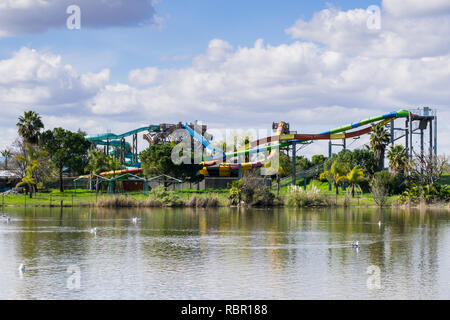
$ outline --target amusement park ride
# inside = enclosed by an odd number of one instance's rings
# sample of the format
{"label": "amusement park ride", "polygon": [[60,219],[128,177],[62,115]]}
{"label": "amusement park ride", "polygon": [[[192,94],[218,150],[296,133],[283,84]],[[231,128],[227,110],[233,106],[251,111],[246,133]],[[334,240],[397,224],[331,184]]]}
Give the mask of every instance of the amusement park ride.
{"label": "amusement park ride", "polygon": [[[209,150],[212,156],[202,162],[203,167],[199,173],[205,176],[216,177],[239,177],[247,171],[253,168],[267,167],[273,158],[280,149],[285,150],[292,155],[293,176],[289,182],[295,183],[300,176],[296,173],[295,161],[298,148],[319,140],[329,140],[329,157],[333,151],[333,146],[342,146],[345,150],[347,139],[357,139],[363,135],[369,134],[374,126],[380,124],[389,128],[391,135],[391,142],[392,146],[398,140],[404,138],[406,148],[411,159],[414,152],[414,135],[420,135],[420,155],[424,157],[424,136],[428,128],[429,148],[429,153],[437,155],[437,117],[436,112],[427,107],[415,110],[401,110],[370,118],[318,134],[308,134],[291,132],[289,122],[273,122],[272,129],[276,131],[276,135],[254,141],[242,149],[227,153],[210,145],[213,137],[206,137],[207,125],[199,126],[195,123],[162,124],[143,127],[118,135],[110,133],[86,136],[87,140],[91,141],[94,145],[103,147],[105,154],[115,156],[126,168],[134,172],[141,171],[138,152],[138,134],[144,132],[143,138],[151,145],[169,142],[174,131],[180,129],[185,130],[192,138],[192,144],[199,143],[203,149]],[[248,161],[250,154],[266,152],[266,159],[255,161]],[[404,118],[405,124],[401,127],[397,127],[395,123]],[[127,136],[132,138],[132,144],[126,141]],[[245,162],[239,162],[240,158],[245,158]],[[332,143],[341,140],[341,144]]]}

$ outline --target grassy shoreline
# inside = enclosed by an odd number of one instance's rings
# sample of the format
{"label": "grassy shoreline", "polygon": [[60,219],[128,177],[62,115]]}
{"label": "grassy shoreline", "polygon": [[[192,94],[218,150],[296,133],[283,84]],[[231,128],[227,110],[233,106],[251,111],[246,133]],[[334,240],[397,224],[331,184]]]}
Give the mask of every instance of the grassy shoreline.
{"label": "grassy shoreline", "polygon": [[[186,190],[182,192],[168,192],[162,195],[160,194],[131,193],[114,195],[100,194],[85,190],[81,190],[76,193],[69,191],[62,193],[58,191],[44,192],[34,195],[32,199],[22,194],[14,195],[0,196],[0,207],[65,207],[88,207],[111,208],[136,208],[177,207],[205,208],[222,207],[230,206],[228,198],[229,193],[228,190],[203,190],[199,192],[196,190]],[[334,191],[323,191],[324,197],[328,198],[328,204],[318,207],[327,208],[340,207],[363,208],[379,208],[373,199],[371,194],[362,194],[355,198],[349,197],[346,198],[345,193],[341,192],[336,199]],[[450,203],[427,204],[423,203],[413,204],[397,204],[398,196],[390,196],[383,207],[387,208],[412,209],[445,209],[450,210]],[[287,190],[280,190],[280,201],[274,206],[281,207],[289,207],[286,200],[288,194]],[[317,207],[313,205],[310,206],[306,205],[303,207]]]}

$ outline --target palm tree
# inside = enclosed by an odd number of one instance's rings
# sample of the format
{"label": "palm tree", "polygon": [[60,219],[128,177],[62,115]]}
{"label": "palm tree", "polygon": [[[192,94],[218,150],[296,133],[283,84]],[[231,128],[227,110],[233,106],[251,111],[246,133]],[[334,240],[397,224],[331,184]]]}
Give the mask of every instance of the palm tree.
{"label": "palm tree", "polygon": [[94,174],[98,174],[100,173],[108,170],[107,162],[107,158],[104,153],[98,150],[92,150],[89,154],[89,162],[85,170]]}
{"label": "palm tree", "polygon": [[39,115],[33,111],[26,111],[23,116],[20,116],[16,125],[18,128],[18,132],[21,137],[23,137],[25,141],[31,144],[37,144],[40,133],[40,130],[44,128],[44,125]]}
{"label": "palm tree", "polygon": [[[25,144],[25,149],[22,154],[18,154],[14,156],[14,160],[20,171],[20,174],[25,178],[28,173],[29,167],[31,167],[38,162],[38,165],[34,167],[33,171],[33,179],[39,174],[34,171],[39,168],[44,164],[45,165],[44,159],[48,159],[48,153],[45,151],[32,146],[28,144]],[[38,180],[40,179],[35,179]]]}
{"label": "palm tree", "polygon": [[387,154],[387,157],[389,161],[389,166],[391,170],[391,172],[395,175],[404,175],[408,167],[409,163],[407,151],[405,147],[401,145],[396,145],[391,147]]}
{"label": "palm tree", "polygon": [[5,170],[8,170],[8,161],[12,156],[12,154],[10,150],[8,149],[6,149],[2,151],[1,150],[1,154],[4,158],[4,166]]}
{"label": "palm tree", "polygon": [[373,152],[377,161],[378,166],[377,171],[381,171],[384,166],[384,157],[386,148],[390,141],[390,134],[385,128],[382,124],[378,124],[372,127],[372,132],[370,136],[370,148]]}
{"label": "palm tree", "polygon": [[34,172],[40,165],[39,161],[33,160],[30,165],[27,166],[26,170],[26,174],[24,178],[22,178],[21,182],[16,185],[16,188],[19,187],[23,185],[27,185],[29,189],[30,197],[31,198],[32,198],[34,190],[34,186],[36,185],[36,182],[34,178]]}
{"label": "palm tree", "polygon": [[106,162],[108,167],[110,171],[113,171],[113,176],[115,179],[117,171],[121,170],[123,167],[123,165],[117,160],[112,156],[108,156],[107,158],[107,162]]}
{"label": "palm tree", "polygon": [[346,165],[336,160],[334,160],[329,170],[325,171],[320,174],[320,179],[323,180],[325,179],[334,184],[336,192],[336,203],[339,192],[338,187],[340,182],[338,181],[341,177],[346,175],[349,171]]}
{"label": "palm tree", "polygon": [[355,194],[355,190],[361,190],[359,183],[365,180],[364,175],[364,170],[357,165],[353,167],[353,168],[347,175],[339,177],[337,182],[345,182],[349,184],[349,189],[348,187],[347,192],[351,191],[352,196],[354,199]]}

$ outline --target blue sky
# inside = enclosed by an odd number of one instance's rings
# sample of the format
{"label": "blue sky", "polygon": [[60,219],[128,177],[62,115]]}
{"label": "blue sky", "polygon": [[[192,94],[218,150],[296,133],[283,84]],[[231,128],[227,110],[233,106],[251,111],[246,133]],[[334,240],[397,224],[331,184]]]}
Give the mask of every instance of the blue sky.
{"label": "blue sky", "polygon": [[366,8],[370,5],[379,4],[379,1],[357,1],[353,0],[333,1],[279,1],[257,0],[201,0],[185,1],[161,0],[156,6],[156,14],[164,20],[159,27],[152,25],[140,27],[111,27],[104,29],[83,28],[79,30],[56,29],[40,34],[24,35],[2,39],[0,47],[0,59],[6,58],[23,45],[44,52],[49,51],[61,55],[66,63],[73,65],[79,72],[97,72],[104,68],[110,68],[112,81],[126,81],[129,70],[150,66],[173,68],[189,65],[192,57],[203,51],[211,39],[218,38],[225,40],[235,46],[250,46],[260,37],[273,46],[294,41],[284,32],[297,18],[309,19],[316,12],[331,6],[344,10],[355,8]]}
{"label": "blue sky", "polygon": [[[438,110],[441,120],[450,117],[448,85],[450,81],[450,1],[440,0],[318,1],[208,0],[186,1],[160,0],[155,3],[141,0],[57,0],[12,2],[0,0],[0,103],[3,112],[0,117],[0,148],[6,148],[17,137],[15,125],[17,117],[26,110],[32,109],[41,114],[47,128],[63,126],[71,130],[83,129],[89,133],[113,132],[120,133],[148,124],[200,120],[217,129],[237,129],[270,128],[272,121],[286,120],[291,122],[291,129],[304,133],[317,133],[369,117],[398,110],[429,106]],[[69,30],[65,27],[66,7],[74,2],[81,7],[81,30]],[[450,124],[442,120],[439,125],[439,150],[450,153]],[[365,9],[374,4],[381,8],[379,29],[369,28],[370,13]],[[308,155],[327,152],[326,144],[316,143],[307,149]],[[362,139],[351,145],[358,147],[366,141]],[[155,23],[145,24],[151,18]]]}

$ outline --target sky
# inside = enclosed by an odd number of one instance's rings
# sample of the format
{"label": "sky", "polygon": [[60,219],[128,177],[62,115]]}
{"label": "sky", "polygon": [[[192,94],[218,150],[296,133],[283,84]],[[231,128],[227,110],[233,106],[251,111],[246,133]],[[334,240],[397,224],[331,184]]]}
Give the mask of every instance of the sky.
{"label": "sky", "polygon": [[[270,128],[273,121],[289,121],[292,130],[302,133],[317,133],[366,118],[394,111],[428,106],[438,111],[438,153],[450,154],[449,114],[450,88],[450,0],[321,1],[211,0],[176,1],[164,0],[0,0],[0,150],[8,147],[17,136],[16,119],[26,110],[33,110],[41,114],[47,130],[60,126],[72,130],[82,129],[90,134],[106,132],[120,133],[150,124],[202,121],[212,130]],[[81,9],[80,29],[67,29],[67,7],[75,4]],[[304,155],[327,153],[327,143],[319,142],[305,148]],[[375,24],[368,6],[377,6],[381,9],[379,24]],[[347,142],[352,147],[362,147],[367,138]],[[140,148],[146,147],[141,138]]]}

